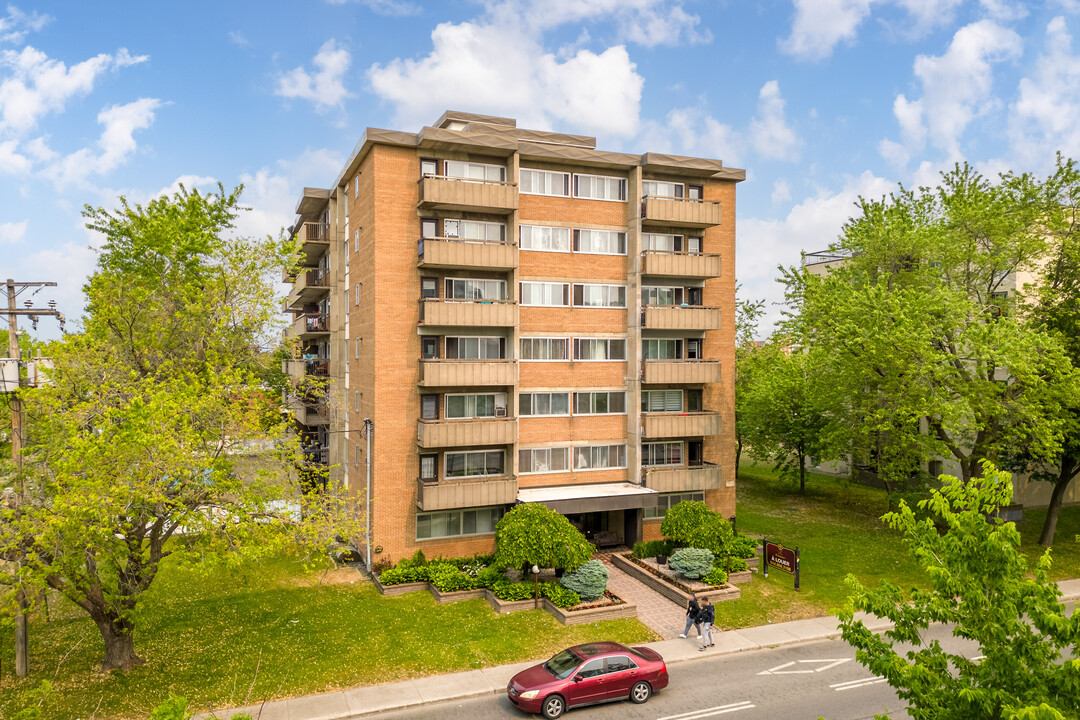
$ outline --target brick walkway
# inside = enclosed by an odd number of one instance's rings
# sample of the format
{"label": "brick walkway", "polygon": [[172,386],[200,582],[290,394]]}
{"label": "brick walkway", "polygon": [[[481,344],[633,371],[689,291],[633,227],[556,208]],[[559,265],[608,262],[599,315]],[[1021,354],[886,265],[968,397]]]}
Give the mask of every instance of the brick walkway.
{"label": "brick walkway", "polygon": [[[611,553],[597,553],[593,557],[602,561],[609,572],[608,588],[612,593],[629,602],[636,603],[639,620],[666,640],[677,638],[685,624],[685,609],[666,598],[613,565],[610,560]],[[687,640],[697,642],[693,635]]]}

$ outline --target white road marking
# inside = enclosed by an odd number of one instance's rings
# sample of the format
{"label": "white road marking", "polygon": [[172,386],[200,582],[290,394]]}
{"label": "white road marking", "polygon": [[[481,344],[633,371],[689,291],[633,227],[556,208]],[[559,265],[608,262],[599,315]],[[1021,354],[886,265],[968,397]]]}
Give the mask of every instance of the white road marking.
{"label": "white road marking", "polygon": [[796,661],[793,661],[779,665],[773,668],[759,672],[758,675],[781,674],[809,674],[826,670],[838,666],[851,660],[851,658],[844,658],[840,659],[826,659],[804,660],[797,661],[799,664],[814,663],[822,664],[820,667],[808,669],[797,669],[791,670],[785,669],[796,665]]}
{"label": "white road marking", "polygon": [[837,691],[847,690],[871,685],[886,682],[886,678],[878,677],[871,677],[829,685],[830,687]]}
{"label": "white road marking", "polygon": [[657,720],[696,720],[703,718],[749,709],[756,707],[748,701],[742,701],[742,702],[721,706],[714,707],[675,715],[658,718]]}

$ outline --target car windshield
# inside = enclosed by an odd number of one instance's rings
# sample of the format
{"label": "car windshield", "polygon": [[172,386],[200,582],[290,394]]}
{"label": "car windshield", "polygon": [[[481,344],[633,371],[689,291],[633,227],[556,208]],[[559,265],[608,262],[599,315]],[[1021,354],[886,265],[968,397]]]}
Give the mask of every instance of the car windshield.
{"label": "car windshield", "polygon": [[564,679],[570,675],[577,667],[581,663],[581,659],[568,649],[559,653],[551,658],[543,664],[544,668],[558,679]]}

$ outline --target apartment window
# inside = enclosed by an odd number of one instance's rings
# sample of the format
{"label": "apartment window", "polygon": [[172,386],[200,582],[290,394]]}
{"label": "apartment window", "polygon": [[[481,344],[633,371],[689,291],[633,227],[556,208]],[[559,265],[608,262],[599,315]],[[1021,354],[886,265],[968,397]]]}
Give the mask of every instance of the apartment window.
{"label": "apartment window", "polygon": [[500,337],[484,336],[480,337],[445,337],[446,359],[505,359],[505,339]]}
{"label": "apartment window", "polygon": [[519,474],[532,474],[566,472],[570,470],[570,448],[566,447],[559,448],[525,448],[519,450],[518,469]]}
{"label": "apartment window", "polygon": [[471,162],[453,161],[448,160],[445,164],[445,175],[449,178],[468,180],[502,182],[506,181],[506,170],[504,166]]}
{"label": "apartment window", "polygon": [[683,410],[683,390],[642,390],[641,395],[641,412],[679,412]]}
{"label": "apartment window", "polygon": [[437,454],[419,455],[420,465],[420,478],[425,481],[433,482],[438,480],[438,458]]}
{"label": "apartment window", "polygon": [[570,197],[570,173],[521,168],[519,172],[519,192],[523,193],[565,197]]}
{"label": "apartment window", "polygon": [[574,194],[575,198],[615,201],[626,201],[626,179],[616,177],[580,174],[575,174],[573,178],[574,188]]}
{"label": "apartment window", "polygon": [[643,180],[642,185],[642,194],[645,196],[651,196],[669,198],[682,198],[684,194],[684,185],[680,183],[650,180]]}
{"label": "apartment window", "polygon": [[699,200],[703,199],[703,186],[697,185],[688,185],[687,188],[688,193],[687,197],[693,200]]}
{"label": "apartment window", "polygon": [[457,238],[469,240],[475,240],[497,242],[503,242],[505,238],[505,227],[502,223],[483,222],[467,220],[447,219],[443,221],[443,235],[448,238]]}
{"label": "apartment window", "polygon": [[504,474],[504,462],[505,454],[503,450],[490,451],[448,452],[444,455],[445,466],[446,478],[486,476],[496,476]]}
{"label": "apartment window", "polygon": [[359,193],[359,174],[354,177],[354,194],[358,199]]}
{"label": "apartment window", "polygon": [[525,250],[552,252],[570,252],[570,241],[571,232],[569,228],[545,226],[520,225],[520,249]]}
{"label": "apartment window", "polygon": [[566,307],[570,305],[570,283],[532,282],[522,281],[520,285],[520,304],[526,306]]}
{"label": "apartment window", "polygon": [[356,412],[360,412],[360,402],[361,394],[357,389],[354,393],[354,407]]}
{"label": "apartment window", "polygon": [[359,229],[354,230],[354,252],[357,253],[359,252]]}
{"label": "apartment window", "polygon": [[437,420],[439,416],[439,399],[437,395],[421,395],[421,419],[430,420]]}
{"label": "apartment window", "polygon": [[570,359],[569,351],[570,343],[568,338],[519,338],[520,347],[519,358],[523,360],[556,361],[565,361]]}
{"label": "apartment window", "polygon": [[573,289],[573,305],[579,307],[593,307],[626,308],[626,289],[623,285],[574,284]]}
{"label": "apartment window", "polygon": [[438,175],[438,161],[430,158],[421,158],[420,162],[421,166],[421,175],[422,177]]}
{"label": "apartment window", "polygon": [[704,492],[694,492],[690,493],[664,493],[659,495],[658,500],[658,504],[654,507],[648,507],[644,509],[644,519],[657,518],[663,518],[667,510],[681,502],[686,501],[693,501],[704,502]]}
{"label": "apartment window", "polygon": [[591,470],[615,468],[626,468],[626,445],[615,445],[581,446],[574,447],[574,470]]}
{"label": "apartment window", "polygon": [[642,233],[642,249],[648,251],[673,252],[681,252],[683,249],[683,236],[672,234]]}
{"label": "apartment window", "polygon": [[354,355],[356,359],[359,359],[360,355],[361,338],[354,338]]}
{"label": "apartment window", "polygon": [[625,360],[625,339],[589,338],[574,338],[574,360],[587,361]]}
{"label": "apartment window", "polygon": [[650,359],[663,359],[674,360],[682,358],[682,340],[676,339],[642,339],[642,358],[647,360]]}
{"label": "apartment window", "polygon": [[575,252],[590,254],[626,255],[626,233],[619,231],[582,229],[574,230],[574,243],[573,248]]}
{"label": "apartment window", "polygon": [[492,393],[490,394],[460,394],[446,395],[445,404],[445,418],[450,419],[456,419],[506,417],[506,393]]}
{"label": "apartment window", "polygon": [[494,533],[496,524],[506,511],[502,506],[426,513],[416,513],[416,540],[422,540],[440,538]]}
{"label": "apartment window", "polygon": [[421,354],[423,359],[438,359],[439,338],[436,336],[421,336]]}
{"label": "apartment window", "polygon": [[344,255],[347,257],[349,253],[349,241],[347,237],[344,243]]}
{"label": "apartment window", "polygon": [[590,414],[622,414],[626,412],[625,391],[615,392],[574,392],[574,412],[579,415]]}
{"label": "apartment window", "polygon": [[703,251],[703,239],[699,236],[688,236],[685,240],[685,252],[693,254],[701,254]]}
{"label": "apartment window", "polygon": [[421,298],[438,298],[438,286],[437,288],[438,279],[434,277],[421,277]]}
{"label": "apartment window", "polygon": [[537,392],[535,393],[519,393],[519,416],[565,416],[570,414],[569,405],[569,392]]}
{"label": "apartment window", "polygon": [[940,460],[930,460],[928,463],[928,473],[932,478],[937,479],[943,472],[943,462]]}
{"label": "apartment window", "polygon": [[686,344],[686,359],[701,359],[704,357],[703,352],[703,339],[687,339]]}
{"label": "apartment window", "polygon": [[506,300],[506,282],[503,280],[448,278],[445,281],[445,299],[494,300]]}
{"label": "apartment window", "polygon": [[358,306],[360,297],[360,283],[356,283],[354,286],[354,305]]}
{"label": "apartment window", "polygon": [[641,292],[641,299],[642,305],[655,305],[668,306],[679,305],[683,303],[684,295],[684,288],[680,287],[665,287],[643,286]]}
{"label": "apartment window", "polygon": [[679,466],[683,464],[683,442],[663,442],[661,443],[643,443],[641,447],[642,466]]}

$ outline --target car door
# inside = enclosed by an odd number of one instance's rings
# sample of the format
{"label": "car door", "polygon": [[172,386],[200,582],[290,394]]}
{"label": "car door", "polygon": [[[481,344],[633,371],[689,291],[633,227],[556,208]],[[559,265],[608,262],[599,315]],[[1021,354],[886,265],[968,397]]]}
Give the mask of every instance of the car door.
{"label": "car door", "polygon": [[582,665],[576,672],[566,691],[566,698],[568,706],[578,705],[597,701],[603,699],[605,689],[604,658],[595,658]]}
{"label": "car door", "polygon": [[639,678],[641,671],[629,656],[622,655],[605,658],[604,688],[604,699],[614,699],[629,696],[630,689]]}

